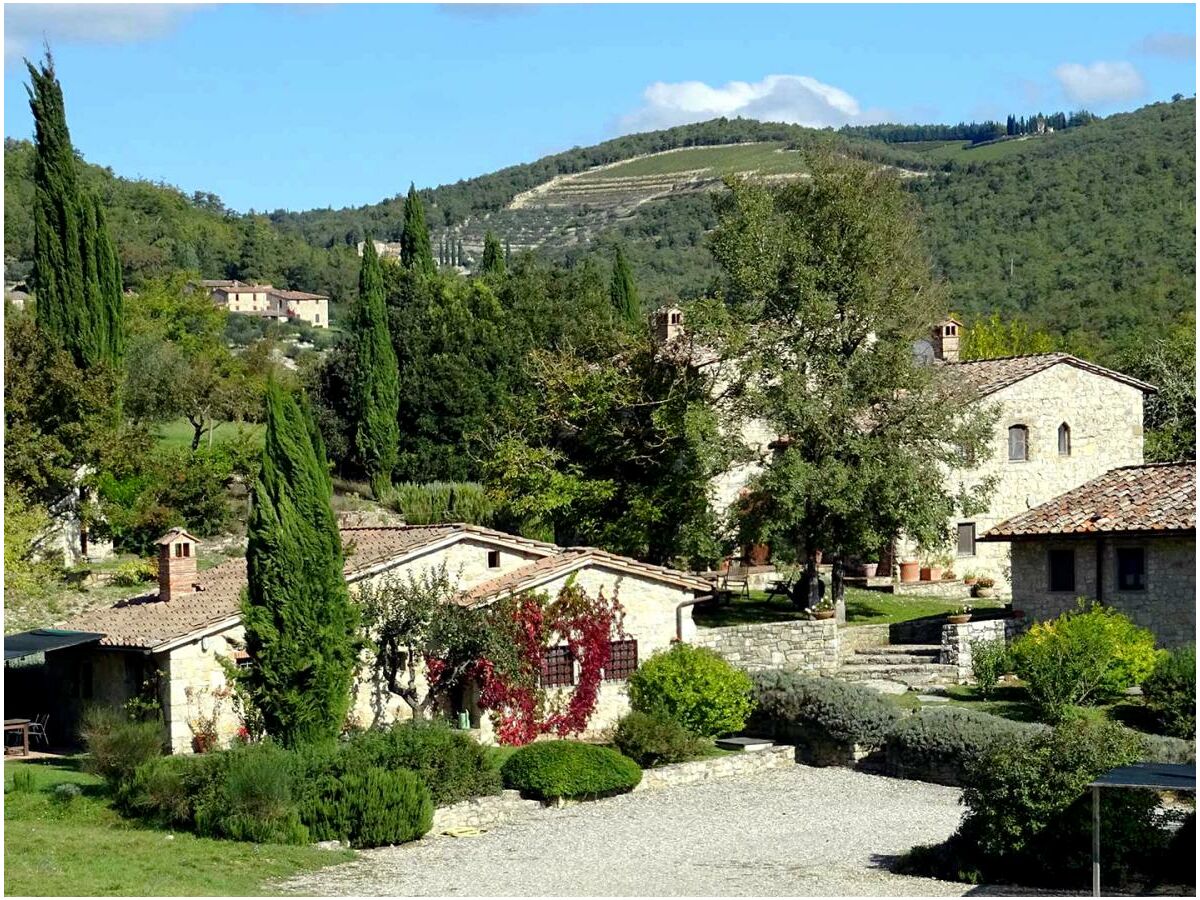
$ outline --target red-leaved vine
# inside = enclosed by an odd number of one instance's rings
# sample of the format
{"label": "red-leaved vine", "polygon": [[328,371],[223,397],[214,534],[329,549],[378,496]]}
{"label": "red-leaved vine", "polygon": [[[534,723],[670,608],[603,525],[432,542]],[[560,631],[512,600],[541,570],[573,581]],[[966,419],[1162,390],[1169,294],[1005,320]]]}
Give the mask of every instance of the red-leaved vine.
{"label": "red-leaved vine", "polygon": [[[498,741],[508,745],[523,745],[545,733],[562,737],[583,732],[596,707],[604,671],[610,661],[611,639],[623,637],[623,610],[615,596],[611,601],[601,592],[593,598],[575,584],[567,584],[554,600],[529,593],[503,601],[488,610],[497,631],[494,652],[477,660],[471,673],[481,687],[480,706],[491,712]],[[543,652],[553,642],[565,642],[574,661],[578,663],[578,674],[572,691],[558,692],[550,700],[541,684]],[[436,679],[439,668],[430,665],[430,676]]]}

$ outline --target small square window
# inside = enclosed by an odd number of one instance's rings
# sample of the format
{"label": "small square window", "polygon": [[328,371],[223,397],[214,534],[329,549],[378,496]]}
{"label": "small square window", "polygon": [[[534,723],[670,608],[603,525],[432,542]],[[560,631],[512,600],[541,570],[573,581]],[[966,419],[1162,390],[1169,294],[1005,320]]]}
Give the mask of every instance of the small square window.
{"label": "small square window", "polygon": [[631,640],[610,641],[610,660],[605,672],[605,679],[610,680],[624,680],[629,678],[638,667],[638,644],[636,640]]}
{"label": "small square window", "polygon": [[546,687],[571,685],[575,684],[574,659],[569,648],[564,645],[548,648],[543,651],[541,666],[541,684]]}
{"label": "small square window", "polygon": [[957,555],[962,556],[971,556],[975,555],[976,534],[975,523],[959,523],[957,527]]}
{"label": "small square window", "polygon": [[500,568],[500,551],[496,550],[492,550],[487,552],[487,565],[489,569]]}
{"label": "small square window", "polygon": [[1117,586],[1119,591],[1140,591],[1145,589],[1145,548],[1120,548],[1116,549],[1117,573]]}
{"label": "small square window", "polygon": [[1066,548],[1062,549],[1053,549],[1048,551],[1049,573],[1049,591],[1071,592],[1075,591],[1075,553],[1073,549]]}

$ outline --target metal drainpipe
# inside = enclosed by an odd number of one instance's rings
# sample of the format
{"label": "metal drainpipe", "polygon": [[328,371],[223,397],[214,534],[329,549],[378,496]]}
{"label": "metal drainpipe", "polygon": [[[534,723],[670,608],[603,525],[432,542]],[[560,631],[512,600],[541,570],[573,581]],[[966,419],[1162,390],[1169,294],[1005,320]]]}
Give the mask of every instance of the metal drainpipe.
{"label": "metal drainpipe", "polygon": [[676,606],[676,633],[675,642],[683,643],[683,619],[682,612],[684,608],[695,606],[712,599],[713,595],[710,594],[683,601]]}

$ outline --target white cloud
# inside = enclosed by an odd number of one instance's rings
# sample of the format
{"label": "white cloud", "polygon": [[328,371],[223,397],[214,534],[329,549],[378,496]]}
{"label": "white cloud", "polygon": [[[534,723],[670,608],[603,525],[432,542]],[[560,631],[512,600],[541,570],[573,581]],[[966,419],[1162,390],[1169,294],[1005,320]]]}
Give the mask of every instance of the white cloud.
{"label": "white cloud", "polygon": [[1134,48],[1135,52],[1181,60],[1194,59],[1196,55],[1196,38],[1194,34],[1162,32],[1148,35],[1136,44]]}
{"label": "white cloud", "polygon": [[194,4],[79,4],[6,4],[4,12],[6,64],[39,52],[43,40],[48,41],[53,49],[57,43],[125,43],[156,38],[170,33],[199,7]]}
{"label": "white cloud", "polygon": [[818,127],[878,121],[883,117],[878,111],[863,111],[858,101],[847,92],[808,76],[788,75],[769,75],[755,83],[735,81],[716,88],[700,81],[652,83],[643,93],[643,106],[620,120],[621,131],[628,132],[658,129],[720,117],[740,117]]}
{"label": "white cloud", "polygon": [[1075,63],[1064,63],[1053,70],[1067,98],[1073,102],[1099,104],[1135,99],[1145,92],[1146,84],[1142,76],[1130,62],[1098,62],[1087,65]]}

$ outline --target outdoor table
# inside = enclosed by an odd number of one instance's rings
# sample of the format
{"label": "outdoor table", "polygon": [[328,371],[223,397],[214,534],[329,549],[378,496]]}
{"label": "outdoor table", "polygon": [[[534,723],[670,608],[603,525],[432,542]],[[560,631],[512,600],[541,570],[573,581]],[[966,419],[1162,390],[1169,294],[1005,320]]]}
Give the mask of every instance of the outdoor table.
{"label": "outdoor table", "polygon": [[23,755],[28,756],[29,752],[29,728],[32,720],[25,718],[5,719],[4,729],[6,734],[10,731],[20,731],[22,734]]}
{"label": "outdoor table", "polygon": [[1180,791],[1196,793],[1195,765],[1147,763],[1139,763],[1114,769],[1089,784],[1092,790],[1092,896],[1101,896],[1100,881],[1100,788],[1136,788]]}

